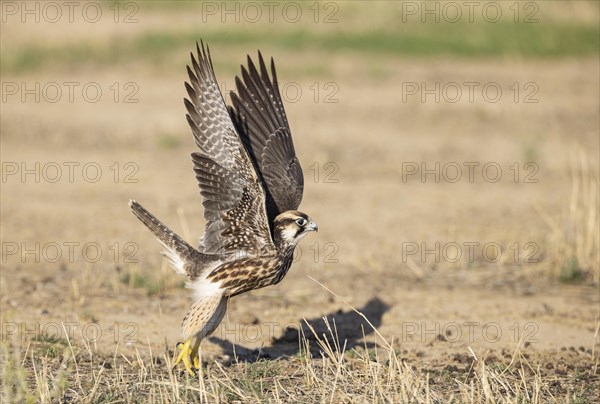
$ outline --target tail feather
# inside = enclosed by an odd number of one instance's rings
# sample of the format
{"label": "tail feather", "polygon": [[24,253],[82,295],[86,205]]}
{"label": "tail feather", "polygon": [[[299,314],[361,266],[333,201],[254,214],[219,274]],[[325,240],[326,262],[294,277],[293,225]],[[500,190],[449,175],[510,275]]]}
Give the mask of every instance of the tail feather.
{"label": "tail feather", "polygon": [[170,229],[142,206],[134,200],[129,200],[129,206],[136,217],[148,227],[166,249],[164,255],[168,258],[171,265],[178,273],[188,276],[193,279],[199,276],[206,264],[216,261],[212,256],[206,254],[202,254]]}
{"label": "tail feather", "polygon": [[212,294],[203,296],[196,300],[183,320],[181,327],[181,332],[182,336],[185,340],[196,337],[200,340],[212,334],[221,322],[225,314],[227,306],[227,298],[223,296],[223,290],[216,290]]}

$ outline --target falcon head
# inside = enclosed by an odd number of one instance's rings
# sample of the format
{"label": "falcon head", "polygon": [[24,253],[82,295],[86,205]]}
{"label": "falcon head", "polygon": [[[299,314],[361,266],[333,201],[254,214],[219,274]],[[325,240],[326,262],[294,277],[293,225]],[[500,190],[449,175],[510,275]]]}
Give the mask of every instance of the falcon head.
{"label": "falcon head", "polygon": [[309,232],[314,231],[318,231],[318,226],[309,216],[304,213],[297,211],[287,211],[275,217],[274,224],[274,229],[275,241],[277,245],[294,245]]}

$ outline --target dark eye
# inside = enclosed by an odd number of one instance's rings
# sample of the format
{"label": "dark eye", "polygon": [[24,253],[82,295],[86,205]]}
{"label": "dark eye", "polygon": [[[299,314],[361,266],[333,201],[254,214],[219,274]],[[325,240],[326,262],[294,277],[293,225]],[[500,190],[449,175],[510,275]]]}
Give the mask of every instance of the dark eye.
{"label": "dark eye", "polygon": [[295,222],[298,226],[303,227],[306,223],[307,222],[306,219],[302,218],[298,218]]}

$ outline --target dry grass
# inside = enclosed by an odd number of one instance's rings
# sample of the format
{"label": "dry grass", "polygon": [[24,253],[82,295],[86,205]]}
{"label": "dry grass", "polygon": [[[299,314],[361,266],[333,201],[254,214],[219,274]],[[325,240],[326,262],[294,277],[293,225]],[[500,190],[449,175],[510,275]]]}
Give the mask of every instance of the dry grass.
{"label": "dry grass", "polygon": [[[2,402],[9,402],[188,402],[394,402],[436,403],[457,402],[469,403],[488,402],[515,403],[529,402],[534,403],[554,401],[586,402],[594,394],[581,385],[580,392],[562,394],[556,391],[556,381],[544,375],[540,364],[530,362],[517,345],[509,359],[491,356],[480,358],[469,348],[470,363],[468,372],[457,376],[451,368],[429,371],[415,370],[394,347],[392,341],[383,341],[378,348],[345,350],[345,343],[337,337],[336,325],[325,320],[328,334],[318,335],[312,328],[313,336],[301,335],[299,354],[282,360],[235,361],[231,363],[205,362],[195,378],[179,370],[171,372],[171,359],[169,351],[157,356],[150,348],[131,357],[97,355],[87,346],[73,346],[69,340],[32,341],[24,348],[15,340],[2,344]],[[587,372],[580,371],[579,380],[597,379],[596,369],[590,367]],[[313,342],[318,346],[318,354],[314,354]]]}
{"label": "dry grass", "polygon": [[[191,377],[180,368],[171,371],[173,352],[166,349],[161,353],[153,352],[151,345],[140,346],[135,355],[128,356],[118,353],[118,345],[113,355],[100,354],[84,341],[78,344],[68,338],[60,338],[41,335],[29,340],[23,334],[13,334],[11,339],[3,339],[0,349],[2,402],[48,403],[53,402],[175,402],[179,403],[248,402],[355,402],[468,403],[491,402],[507,403],[578,402],[586,403],[593,399],[593,382],[598,380],[598,363],[600,357],[593,344],[591,356],[577,354],[582,362],[566,376],[546,374],[543,356],[531,358],[523,349],[525,345],[522,338],[511,351],[496,352],[488,351],[479,356],[469,345],[463,354],[442,362],[442,366],[429,365],[418,369],[414,362],[406,357],[394,340],[386,340],[365,315],[323,284],[313,279],[316,283],[366,321],[377,337],[377,344],[371,347],[366,344],[347,349],[347,341],[340,338],[335,320],[325,317],[319,332],[306,320],[306,328],[300,327],[297,354],[272,360],[258,357],[235,357],[231,360],[221,359],[204,361],[196,377]],[[551,367],[561,368],[563,357],[557,356]],[[599,322],[594,339],[598,339]],[[457,369],[459,363],[464,364],[464,369]],[[362,328],[363,339],[368,332]]]}
{"label": "dry grass", "polygon": [[598,182],[598,175],[585,152],[580,147],[571,151],[569,158],[568,173],[566,173],[571,183],[571,188],[568,203],[559,217],[554,218],[542,209],[538,208],[551,230],[549,238],[549,266],[554,277],[564,282],[580,281],[586,279],[597,285],[600,281],[600,236],[598,232],[600,206]]}

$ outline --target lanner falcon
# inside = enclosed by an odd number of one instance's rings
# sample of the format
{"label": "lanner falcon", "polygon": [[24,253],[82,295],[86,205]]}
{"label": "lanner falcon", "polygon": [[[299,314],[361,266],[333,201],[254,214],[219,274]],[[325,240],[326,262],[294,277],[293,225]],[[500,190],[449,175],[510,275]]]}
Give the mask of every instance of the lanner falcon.
{"label": "lanner falcon", "polygon": [[183,362],[188,372],[193,374],[192,367],[199,368],[198,350],[201,340],[211,334],[221,322],[226,311],[228,298],[252,290],[279,283],[287,273],[291,265],[296,243],[310,231],[317,231],[318,227],[307,214],[297,211],[303,195],[303,174],[295,152],[290,129],[281,99],[273,58],[270,65],[271,79],[262,56],[258,52],[259,70],[248,55],[248,68],[242,67],[242,78],[236,77],[237,93],[231,92],[232,106],[227,107],[218,86],[208,48],[196,44],[197,58],[191,53],[191,66],[186,67],[190,82],[185,82],[188,98],[183,100],[187,111],[186,117],[198,149],[192,156],[194,171],[203,199],[206,227],[197,250],[167,227],[138,203],[132,200],[129,205],[133,212],[156,236],[166,250],[164,254],[176,272],[188,278],[188,287],[194,290],[194,303],[182,322],[181,332],[185,342],[178,345],[181,350],[175,363]]}

